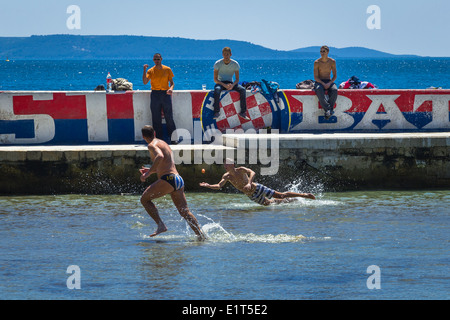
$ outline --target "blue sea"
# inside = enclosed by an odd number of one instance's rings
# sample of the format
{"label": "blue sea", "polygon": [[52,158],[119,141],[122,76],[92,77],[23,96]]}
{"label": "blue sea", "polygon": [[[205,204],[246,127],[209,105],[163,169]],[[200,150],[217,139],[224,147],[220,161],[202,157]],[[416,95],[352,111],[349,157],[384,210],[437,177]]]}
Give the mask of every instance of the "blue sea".
{"label": "blue sea", "polygon": [[[169,197],[158,199],[156,203],[169,231],[154,238],[148,237],[157,227],[141,206],[139,194],[93,195],[0,196],[0,299],[40,299],[211,300],[251,300],[256,305],[268,300],[321,300],[450,299],[449,253],[450,207],[450,190],[382,191],[331,193],[323,191],[320,186],[310,186],[310,190],[300,190],[301,183],[289,182],[285,190],[316,193],[317,200],[303,200],[277,206],[265,207],[255,204],[243,195],[215,192],[197,193],[186,190],[189,207],[199,221],[209,239],[203,242],[197,242],[190,229],[176,211]],[[93,90],[98,84],[104,84],[108,71],[115,78],[125,78],[134,83],[134,90],[149,90],[142,83],[142,65],[152,61],[0,61],[0,90]],[[344,59],[338,61],[338,82],[343,82],[353,75],[373,83],[383,89],[424,89],[432,86],[450,88],[450,58],[423,58],[419,59]],[[296,83],[313,78],[312,70],[313,60],[250,61],[241,60],[241,81],[269,80],[278,82],[285,89],[295,88]],[[201,89],[203,84],[213,88],[213,61],[168,60],[163,63],[173,68],[177,90]],[[69,266],[78,266],[78,289],[70,289],[72,272]],[[181,309],[174,309],[175,315],[181,316]]]}
{"label": "blue sea", "polygon": [[[110,72],[113,78],[124,78],[133,83],[134,90],[150,90],[150,85],[144,86],[142,82],[143,64],[154,65],[149,57],[149,60],[68,60],[64,61],[58,60],[36,61],[29,60],[13,61],[0,61],[0,90],[24,90],[77,91],[92,90],[100,84],[105,85],[107,73]],[[338,84],[347,80],[354,75],[363,81],[368,81],[383,89],[423,89],[434,87],[450,88],[450,58],[392,58],[388,59],[337,59]],[[240,60],[236,57],[241,66],[240,81],[261,81],[261,79],[278,82],[282,89],[294,89],[296,84],[304,80],[313,79],[313,65],[314,59],[292,60]],[[176,90],[201,90],[204,83],[208,89],[213,89],[213,70],[214,60],[163,60],[163,64],[171,67],[175,75],[174,81]]]}

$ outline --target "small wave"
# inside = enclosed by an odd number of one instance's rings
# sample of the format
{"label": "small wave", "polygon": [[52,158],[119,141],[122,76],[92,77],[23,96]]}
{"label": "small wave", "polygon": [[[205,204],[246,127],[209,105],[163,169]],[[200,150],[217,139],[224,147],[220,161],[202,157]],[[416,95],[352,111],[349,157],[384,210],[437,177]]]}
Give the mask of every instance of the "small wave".
{"label": "small wave", "polygon": [[303,235],[276,234],[278,235],[268,234],[258,235],[253,233],[232,235],[231,237],[221,234],[213,233],[215,234],[208,234],[207,241],[218,243],[230,243],[234,242],[257,243],[279,244],[284,243],[303,243],[309,241],[313,241],[330,240],[330,237],[307,237]]}
{"label": "small wave", "polygon": [[307,208],[311,207],[330,206],[338,206],[343,204],[343,202],[334,200],[318,198],[314,200],[302,198],[298,197],[299,198],[290,198],[283,202],[271,205],[266,207],[251,201],[245,201],[241,202],[229,203],[224,211],[235,210],[250,210],[254,211],[275,210],[278,208],[301,207]]}
{"label": "small wave", "polygon": [[284,207],[282,206],[289,207],[310,207],[331,206],[337,206],[342,204],[344,202],[338,201],[325,199],[317,198],[314,200],[302,198],[290,198],[290,200],[285,202],[285,203],[276,204],[271,206],[272,208],[276,208],[279,206]]}
{"label": "small wave", "polygon": [[299,235],[277,234],[279,235],[268,234],[258,235],[253,233],[245,234],[233,234],[227,231],[218,223],[213,222],[205,225],[202,227],[202,231],[207,235],[207,241],[211,242],[220,243],[245,242],[250,243],[272,243],[303,242],[309,239],[303,235]]}
{"label": "small wave", "polygon": [[[310,239],[302,235],[298,235],[278,234],[279,235],[268,234],[258,235],[253,233],[243,234],[234,234],[224,229],[219,223],[212,222],[202,226],[202,232],[207,236],[206,243],[233,243],[237,242],[258,243],[282,243],[303,242]],[[140,235],[145,239],[152,239],[166,241],[183,241],[195,236],[184,234],[162,234],[155,238],[151,238],[147,235]]]}
{"label": "small wave", "polygon": [[208,235],[208,241],[217,242],[237,242],[258,243],[284,243],[301,242],[306,241],[307,237],[300,235],[293,235],[281,234],[277,235],[267,234],[259,235],[250,233],[248,234],[242,234],[234,235],[231,237],[224,237],[221,235],[214,234],[212,235]]}
{"label": "small wave", "polygon": [[344,203],[340,201],[330,200],[317,199],[317,200],[307,202],[306,205],[311,206],[316,206],[314,207],[323,206],[336,206],[341,205]]}
{"label": "small wave", "polygon": [[[286,243],[303,242],[310,239],[302,235],[295,235],[281,234],[277,235],[267,234],[259,235],[251,233],[247,234],[239,234],[235,235],[228,232],[219,225],[205,225],[202,229],[207,238],[205,242],[208,243],[234,243],[238,242],[255,243]],[[141,238],[144,240],[167,241],[188,241],[196,238],[193,235],[179,234],[162,234],[153,238],[148,235],[141,234]]]}
{"label": "small wave", "polygon": [[[251,243],[269,243],[273,244],[280,243],[299,243],[308,241],[329,240],[329,237],[318,238],[314,237],[307,237],[303,235],[275,234],[264,234],[260,235],[252,233],[244,234],[234,234],[226,230],[221,224],[216,222],[212,219],[199,213],[198,216],[209,221],[203,224],[201,228],[203,233],[206,235],[206,243],[234,243],[238,242]],[[172,242],[196,240],[196,237],[186,224],[186,230],[180,232],[172,231],[158,235],[157,237],[150,237],[141,233],[140,237],[145,240],[166,241]],[[135,224],[135,228],[141,229],[144,225],[139,222]]]}
{"label": "small wave", "polygon": [[147,234],[142,234],[141,232],[140,236],[143,240],[147,240],[164,241],[177,241],[175,242],[182,241],[186,241],[186,235],[182,234],[166,234],[168,233],[161,234],[155,237],[151,237]]}
{"label": "small wave", "polygon": [[148,224],[143,223],[139,221],[137,221],[130,226],[132,230],[133,229],[141,229],[148,226],[146,225]]}

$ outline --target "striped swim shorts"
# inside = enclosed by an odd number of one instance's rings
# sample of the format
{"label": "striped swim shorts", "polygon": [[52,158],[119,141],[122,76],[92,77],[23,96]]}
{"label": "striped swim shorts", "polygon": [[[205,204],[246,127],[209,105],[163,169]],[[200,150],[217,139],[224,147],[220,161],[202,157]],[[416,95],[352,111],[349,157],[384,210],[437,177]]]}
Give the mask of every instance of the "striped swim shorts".
{"label": "striped swim shorts", "polygon": [[161,178],[160,179],[165,181],[169,183],[174,189],[175,191],[180,190],[183,186],[184,188],[184,182],[181,176],[171,173],[173,174],[168,174],[161,176]]}
{"label": "striped swim shorts", "polygon": [[275,192],[274,190],[267,187],[263,185],[256,183],[256,187],[255,191],[252,196],[249,196],[250,199],[255,202],[262,205],[264,204],[265,198],[269,199],[272,198]]}

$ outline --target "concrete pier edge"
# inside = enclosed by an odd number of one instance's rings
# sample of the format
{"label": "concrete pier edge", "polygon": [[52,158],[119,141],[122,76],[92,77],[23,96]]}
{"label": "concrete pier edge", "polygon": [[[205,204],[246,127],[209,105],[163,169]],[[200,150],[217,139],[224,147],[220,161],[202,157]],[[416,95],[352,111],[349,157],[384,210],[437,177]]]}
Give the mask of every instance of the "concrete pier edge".
{"label": "concrete pier edge", "polygon": [[[383,189],[422,189],[450,187],[450,132],[435,132],[415,133],[353,133],[311,134],[224,134],[221,142],[207,145],[182,144],[171,146],[178,169],[185,181],[187,192],[208,190],[198,187],[199,182],[217,183],[224,172],[223,163],[226,157],[235,157],[238,165],[244,165],[253,169],[257,174],[257,181],[267,184],[274,188],[285,189],[295,184],[298,191],[312,192]],[[132,145],[35,146],[0,146],[0,194],[58,194],[71,193],[104,194],[141,193],[153,180],[144,184],[140,182],[138,169],[143,165],[151,164],[146,144]],[[227,187],[225,191],[233,192],[233,188]],[[271,174],[263,175],[264,169]]]}

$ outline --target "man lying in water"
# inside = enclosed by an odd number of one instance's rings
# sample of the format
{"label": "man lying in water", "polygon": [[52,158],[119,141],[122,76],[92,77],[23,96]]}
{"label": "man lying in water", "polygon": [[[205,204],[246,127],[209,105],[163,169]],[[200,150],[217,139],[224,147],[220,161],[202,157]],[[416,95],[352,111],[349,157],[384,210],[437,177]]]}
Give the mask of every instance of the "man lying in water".
{"label": "man lying in water", "polygon": [[236,168],[233,161],[227,158],[224,165],[226,172],[219,183],[212,185],[204,182],[200,183],[200,186],[215,190],[219,190],[228,182],[229,182],[240,191],[247,195],[250,199],[259,204],[264,205],[276,204],[290,201],[294,198],[299,197],[310,199],[315,199],[314,195],[310,193],[279,192],[257,183],[253,181],[255,176],[255,172],[248,168],[244,167],[240,167]]}

